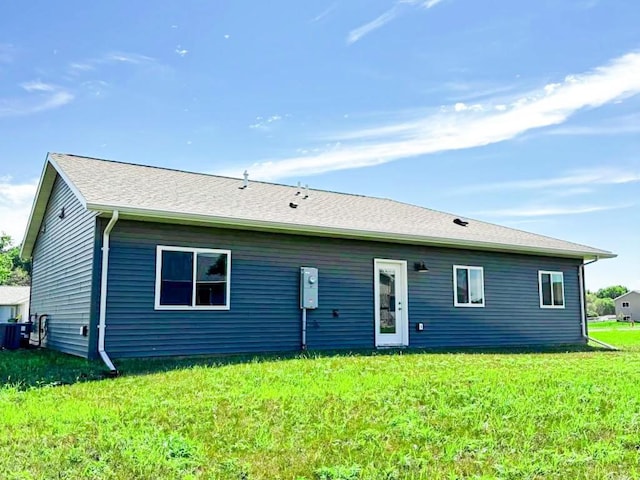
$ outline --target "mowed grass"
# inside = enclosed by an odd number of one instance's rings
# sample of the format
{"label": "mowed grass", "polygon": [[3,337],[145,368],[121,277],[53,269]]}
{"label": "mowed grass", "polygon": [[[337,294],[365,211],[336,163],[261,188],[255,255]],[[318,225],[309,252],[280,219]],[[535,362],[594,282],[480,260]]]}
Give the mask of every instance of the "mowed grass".
{"label": "mowed grass", "polygon": [[[288,479],[537,478],[598,478],[621,479],[640,477],[640,351],[609,352],[594,350],[562,353],[425,353],[401,352],[384,354],[307,356],[284,358],[266,357],[241,361],[212,359],[119,363],[124,375],[115,379],[94,380],[101,376],[101,365],[48,352],[0,352],[0,369],[15,371],[16,361],[31,365],[31,375],[40,379],[0,389],[0,478],[43,478],[157,479],[161,478]],[[54,373],[48,376],[40,366],[56,357]],[[76,383],[55,387],[55,375]]]}
{"label": "mowed grass", "polygon": [[608,344],[621,348],[627,351],[636,351],[640,352],[640,324],[638,328],[621,330],[619,329],[594,330],[590,331],[590,336],[591,336]]}
{"label": "mowed grass", "polygon": [[588,325],[588,331],[607,329],[626,329],[630,328],[640,327],[640,325],[635,325],[631,327],[631,322],[606,321],[608,322],[590,322]]}

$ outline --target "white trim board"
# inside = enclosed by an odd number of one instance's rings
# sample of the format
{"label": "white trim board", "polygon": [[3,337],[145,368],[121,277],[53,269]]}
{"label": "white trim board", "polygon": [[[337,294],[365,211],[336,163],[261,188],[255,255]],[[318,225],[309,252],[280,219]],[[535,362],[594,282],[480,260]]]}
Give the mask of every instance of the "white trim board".
{"label": "white trim board", "polygon": [[[374,299],[374,340],[376,348],[395,347],[405,347],[409,345],[409,327],[410,319],[409,314],[407,261],[403,260],[385,259],[374,258],[373,267],[373,279],[374,283],[373,287]],[[402,306],[402,320],[403,324],[399,326],[400,330],[400,342],[396,343],[386,343],[381,341],[379,332],[380,328],[379,309],[380,311],[378,271],[380,264],[386,264],[384,263],[398,266],[400,270],[400,280],[402,284],[401,302]]]}
{"label": "white trim board", "polygon": [[[184,311],[199,310],[211,311],[212,310],[230,310],[231,306],[231,250],[187,247],[176,246],[156,245],[156,271],[154,301],[154,310]],[[192,281],[192,298],[191,305],[161,305],[160,302],[162,278],[162,251],[188,252],[193,254]],[[227,254],[226,289],[226,305],[196,305],[197,267],[197,253]]]}

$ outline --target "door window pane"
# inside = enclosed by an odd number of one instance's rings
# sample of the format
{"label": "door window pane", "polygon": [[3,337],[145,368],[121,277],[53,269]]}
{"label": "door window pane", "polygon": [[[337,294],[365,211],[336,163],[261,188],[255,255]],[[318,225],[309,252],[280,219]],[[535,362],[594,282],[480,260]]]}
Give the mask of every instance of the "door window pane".
{"label": "door window pane", "polygon": [[379,276],[379,301],[380,333],[392,334],[396,333],[396,296],[395,273],[390,271],[380,271]]}

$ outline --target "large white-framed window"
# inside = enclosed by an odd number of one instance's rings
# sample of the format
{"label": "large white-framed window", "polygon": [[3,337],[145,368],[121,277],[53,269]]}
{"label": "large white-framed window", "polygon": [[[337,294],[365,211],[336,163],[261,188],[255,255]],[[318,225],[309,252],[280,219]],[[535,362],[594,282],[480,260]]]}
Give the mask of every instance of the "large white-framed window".
{"label": "large white-framed window", "polygon": [[454,296],[454,306],[459,307],[485,307],[484,282],[484,278],[483,267],[454,265],[453,270]]}
{"label": "large white-framed window", "polygon": [[539,285],[540,307],[543,308],[565,308],[564,291],[564,286],[563,273],[555,271],[539,271]]}
{"label": "large white-framed window", "polygon": [[155,310],[230,310],[230,289],[231,251],[227,250],[183,247],[157,245],[156,261]]}

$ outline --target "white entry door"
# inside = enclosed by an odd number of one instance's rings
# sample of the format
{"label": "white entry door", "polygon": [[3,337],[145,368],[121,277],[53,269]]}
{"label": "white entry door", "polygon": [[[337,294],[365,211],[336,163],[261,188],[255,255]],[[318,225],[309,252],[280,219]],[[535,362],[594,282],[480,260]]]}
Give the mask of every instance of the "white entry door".
{"label": "white entry door", "polygon": [[375,306],[375,338],[376,346],[408,346],[408,312],[407,289],[407,266],[406,261],[375,259],[374,266],[375,290],[374,294]]}

